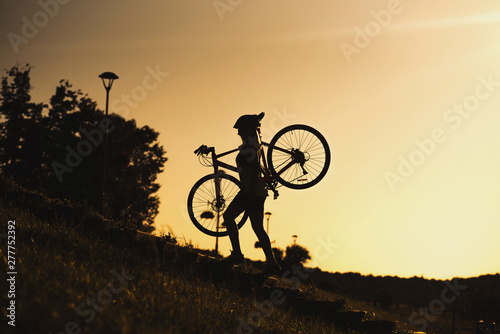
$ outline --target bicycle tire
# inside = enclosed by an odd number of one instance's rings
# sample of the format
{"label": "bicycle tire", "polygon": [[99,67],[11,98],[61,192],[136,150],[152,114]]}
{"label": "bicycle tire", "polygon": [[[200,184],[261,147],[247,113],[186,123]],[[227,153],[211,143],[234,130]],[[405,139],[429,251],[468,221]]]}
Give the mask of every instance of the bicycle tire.
{"label": "bicycle tire", "polygon": [[[216,215],[219,214],[221,224],[222,222],[222,216],[225,210],[241,188],[239,180],[230,175],[219,173],[219,177],[221,181],[221,196],[224,202],[223,206],[217,209],[215,205],[216,200],[215,185],[215,174],[209,174],[198,180],[192,188],[188,197],[188,213],[191,220],[198,229],[204,233],[211,236],[228,236],[227,230],[222,226],[217,227]],[[244,225],[248,217],[245,211],[235,219],[237,225],[239,230]]]}
{"label": "bicycle tire", "polygon": [[[326,174],[329,168],[331,160],[331,155],[329,146],[326,140],[320,132],[310,126],[299,124],[288,126],[279,131],[271,140],[267,154],[268,164],[271,171],[272,175],[277,175],[277,179],[283,186],[294,189],[305,189],[313,186],[319,182]],[[292,155],[283,152],[277,149],[277,147],[290,151],[297,150],[304,155],[303,166],[308,174],[304,174],[298,161],[287,170],[280,174],[277,174],[281,171],[280,167],[287,164],[293,160]]]}

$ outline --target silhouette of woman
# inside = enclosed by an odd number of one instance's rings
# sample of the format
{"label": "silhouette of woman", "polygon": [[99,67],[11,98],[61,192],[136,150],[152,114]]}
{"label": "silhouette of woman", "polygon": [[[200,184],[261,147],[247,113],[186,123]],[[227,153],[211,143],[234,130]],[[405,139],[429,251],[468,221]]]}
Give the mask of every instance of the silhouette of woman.
{"label": "silhouette of woman", "polygon": [[260,121],[264,117],[264,113],[257,115],[245,115],[240,117],[237,121],[234,126],[242,140],[236,160],[241,186],[241,189],[227,208],[223,215],[225,225],[227,229],[233,249],[230,256],[225,259],[226,262],[233,264],[244,263],[244,257],[241,251],[238,230],[235,222],[235,218],[245,211],[250,219],[252,227],[258,239],[266,257],[266,266],[264,272],[268,274],[279,272],[281,269],[279,265],[276,261],[271,246],[270,240],[264,229],[264,203],[268,195],[265,182],[262,177],[262,172],[260,164],[260,156],[262,153],[262,145],[260,141]]}

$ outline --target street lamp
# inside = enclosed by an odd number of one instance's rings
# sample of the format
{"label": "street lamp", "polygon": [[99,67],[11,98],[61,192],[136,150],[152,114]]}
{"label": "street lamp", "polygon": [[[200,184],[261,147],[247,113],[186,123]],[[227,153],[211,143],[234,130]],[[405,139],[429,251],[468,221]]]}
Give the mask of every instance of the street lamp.
{"label": "street lamp", "polygon": [[292,237],[294,240],[294,246],[296,243],[296,239],[299,237],[297,235],[293,235]]}
{"label": "street lamp", "polygon": [[[114,81],[119,78],[117,75],[111,72],[105,72],[98,76],[102,79],[102,81],[104,86],[106,90],[106,107],[105,111],[106,115],[106,119],[108,116],[109,94],[110,90]],[[107,153],[108,133],[108,129],[106,127],[105,136],[104,159],[103,175],[102,196],[102,213],[105,218],[106,196],[106,175]]]}
{"label": "street lamp", "polygon": [[269,224],[270,216],[273,214],[270,212],[265,212],[265,216],[267,220],[267,228],[266,232],[269,236]]}

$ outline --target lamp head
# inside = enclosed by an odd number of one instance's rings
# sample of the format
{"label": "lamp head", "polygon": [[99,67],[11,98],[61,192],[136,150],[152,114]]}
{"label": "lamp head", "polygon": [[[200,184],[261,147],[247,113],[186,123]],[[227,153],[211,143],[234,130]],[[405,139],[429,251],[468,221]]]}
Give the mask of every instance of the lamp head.
{"label": "lamp head", "polygon": [[102,79],[104,87],[108,90],[112,88],[111,87],[113,83],[113,81],[119,78],[117,75],[112,72],[105,72],[98,76]]}

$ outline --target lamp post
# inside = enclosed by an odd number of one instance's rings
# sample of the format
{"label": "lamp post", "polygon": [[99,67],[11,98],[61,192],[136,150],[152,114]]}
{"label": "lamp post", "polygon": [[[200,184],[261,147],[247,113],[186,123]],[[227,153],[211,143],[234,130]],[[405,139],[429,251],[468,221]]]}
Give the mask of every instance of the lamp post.
{"label": "lamp post", "polygon": [[294,240],[294,246],[296,243],[296,239],[299,237],[297,235],[293,235],[292,237]]}
{"label": "lamp post", "polygon": [[[108,116],[109,94],[110,90],[114,81],[119,78],[117,75],[111,72],[105,72],[99,75],[102,80],[104,86],[106,90],[106,106],[105,111],[106,119]],[[102,213],[104,217],[106,217],[105,213],[106,201],[106,176],[107,154],[108,130],[106,127],[105,135],[104,158],[103,174],[102,195]]]}
{"label": "lamp post", "polygon": [[269,236],[269,226],[270,216],[273,214],[270,212],[265,212],[265,216],[267,220],[267,227],[266,232]]}

